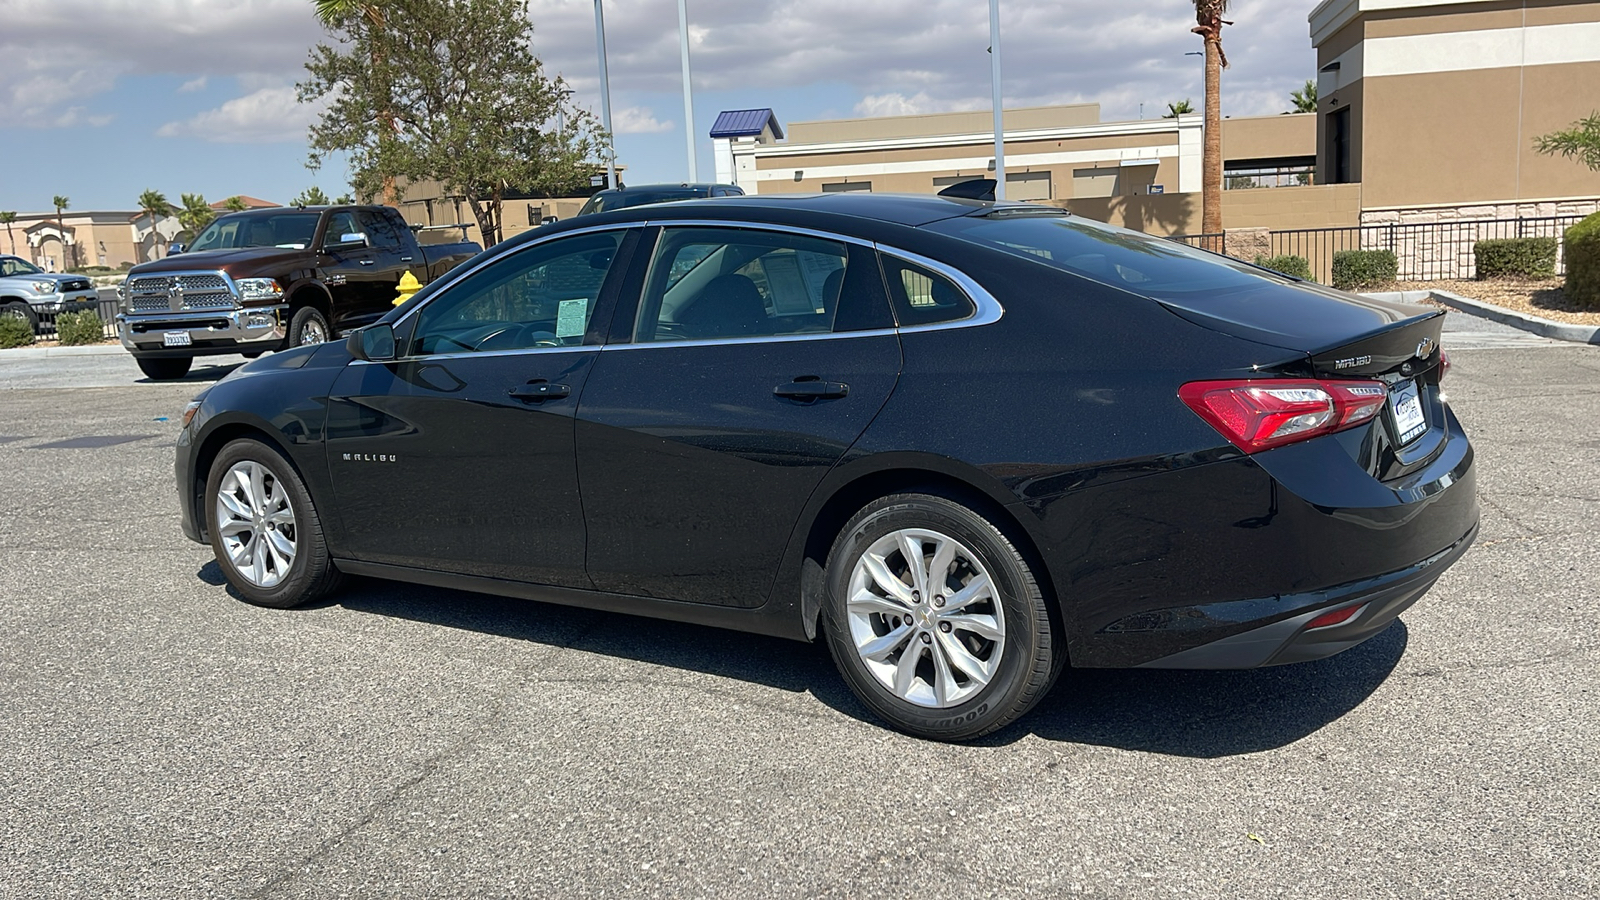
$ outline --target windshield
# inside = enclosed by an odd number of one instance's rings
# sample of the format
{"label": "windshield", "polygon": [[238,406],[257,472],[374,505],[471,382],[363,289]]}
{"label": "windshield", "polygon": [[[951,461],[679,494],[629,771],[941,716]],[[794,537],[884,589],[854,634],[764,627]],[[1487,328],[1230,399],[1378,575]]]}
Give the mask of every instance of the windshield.
{"label": "windshield", "polygon": [[292,249],[305,249],[311,241],[320,214],[315,212],[286,212],[225,216],[214,221],[203,230],[188,247],[189,252],[209,250],[273,247]]}
{"label": "windshield", "polygon": [[43,270],[19,258],[7,257],[0,260],[0,277],[18,275],[42,274]]}
{"label": "windshield", "polygon": [[613,193],[604,193],[593,195],[578,214],[581,215],[608,211],[643,205],[703,197],[708,195],[708,190],[700,188],[676,188],[660,190],[630,190]]}
{"label": "windshield", "polygon": [[1185,244],[1072,216],[1031,216],[999,217],[975,216],[949,219],[930,224],[927,228],[1059,268],[1099,282],[1158,299],[1174,300],[1203,298],[1274,283],[1282,284],[1285,280],[1246,264],[1196,249]]}

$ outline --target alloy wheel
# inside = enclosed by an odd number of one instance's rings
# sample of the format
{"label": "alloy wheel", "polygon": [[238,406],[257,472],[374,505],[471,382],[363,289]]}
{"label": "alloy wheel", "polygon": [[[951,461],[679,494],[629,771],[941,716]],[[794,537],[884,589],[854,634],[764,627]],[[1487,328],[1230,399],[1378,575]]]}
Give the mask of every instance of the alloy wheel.
{"label": "alloy wheel", "polygon": [[282,484],[274,473],[259,462],[244,460],[233,465],[222,478],[216,495],[216,520],[223,548],[236,571],[251,584],[264,588],[274,587],[288,576],[297,552],[297,522],[292,506]]}

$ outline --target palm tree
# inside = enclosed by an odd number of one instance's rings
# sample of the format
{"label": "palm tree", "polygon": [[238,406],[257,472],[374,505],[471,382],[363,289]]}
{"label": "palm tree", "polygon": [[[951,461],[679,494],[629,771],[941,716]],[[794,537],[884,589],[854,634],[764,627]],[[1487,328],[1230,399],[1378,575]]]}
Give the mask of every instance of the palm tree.
{"label": "palm tree", "polygon": [[1228,64],[1221,45],[1221,28],[1232,23],[1221,19],[1228,7],[1228,0],[1193,0],[1197,24],[1191,31],[1203,37],[1205,57],[1204,134],[1202,184],[1202,232],[1206,234],[1221,234],[1223,230],[1222,209],[1222,169],[1220,94],[1220,73]]}
{"label": "palm tree", "polygon": [[[325,27],[331,27],[341,21],[357,17],[364,18],[370,24],[374,37],[371,58],[371,67],[374,75],[382,70],[385,57],[382,49],[377,40],[385,27],[384,0],[313,0],[317,16]],[[390,104],[385,103],[376,114],[380,126],[379,139],[380,145],[385,144],[397,134],[396,120]],[[398,198],[394,177],[385,173],[382,183],[382,201],[384,205],[397,206]],[[383,160],[386,156],[380,152],[379,159]]]}
{"label": "palm tree", "polygon": [[1291,112],[1300,113],[1313,113],[1317,111],[1317,86],[1315,80],[1307,79],[1303,89],[1291,92],[1291,98],[1294,108]]}
{"label": "palm tree", "polygon": [[152,251],[160,244],[159,233],[157,228],[160,218],[171,216],[175,209],[162,192],[147,189],[140,194],[138,199],[139,209],[151,217]]}
{"label": "palm tree", "polygon": [[1190,114],[1195,111],[1190,100],[1186,97],[1184,100],[1173,103],[1168,103],[1168,112],[1161,116],[1165,119],[1173,119],[1183,114]]}
{"label": "palm tree", "polygon": [[202,194],[189,194],[185,193],[180,195],[182,209],[178,211],[177,215],[183,228],[192,234],[196,234],[215,218],[215,212],[209,205]]}
{"label": "palm tree", "polygon": [[72,268],[75,263],[75,254],[70,253],[73,248],[67,243],[62,215],[63,211],[70,208],[70,198],[62,195],[55,195],[52,201],[57,213],[57,219],[58,235],[63,247],[63,255],[68,258],[63,260],[63,270]]}
{"label": "palm tree", "polygon": [[8,236],[9,249],[12,254],[16,253],[14,234],[12,228],[12,223],[16,221],[17,213],[14,211],[0,211],[0,224],[5,224]]}
{"label": "palm tree", "polygon": [[231,212],[236,212],[246,210],[247,206],[243,199],[238,195],[234,195],[227,198],[223,203],[224,208]]}

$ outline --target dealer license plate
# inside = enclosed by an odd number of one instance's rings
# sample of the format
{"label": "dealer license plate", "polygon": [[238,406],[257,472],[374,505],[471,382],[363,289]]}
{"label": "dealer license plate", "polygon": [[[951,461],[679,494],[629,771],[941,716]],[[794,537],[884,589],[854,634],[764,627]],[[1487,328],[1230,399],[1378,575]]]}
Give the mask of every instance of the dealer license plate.
{"label": "dealer license plate", "polygon": [[177,347],[190,346],[192,343],[191,335],[186,331],[171,331],[163,333],[163,344],[167,347]]}
{"label": "dealer license plate", "polygon": [[1400,445],[1406,445],[1427,431],[1427,424],[1421,404],[1417,385],[1412,379],[1398,383],[1390,394],[1390,405]]}

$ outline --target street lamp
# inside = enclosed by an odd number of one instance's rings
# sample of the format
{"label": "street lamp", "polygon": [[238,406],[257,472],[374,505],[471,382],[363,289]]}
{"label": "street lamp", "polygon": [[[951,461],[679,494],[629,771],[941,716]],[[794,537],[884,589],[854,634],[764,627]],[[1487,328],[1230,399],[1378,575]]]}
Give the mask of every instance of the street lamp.
{"label": "street lamp", "polygon": [[609,87],[602,0],[595,0],[597,50],[599,62],[602,115],[602,124],[608,136],[607,171],[608,177],[608,187],[614,188],[618,185],[616,179],[614,134],[612,127]]}
{"label": "street lamp", "polygon": [[686,141],[687,145],[689,182],[694,183],[698,182],[693,110],[689,45],[689,38],[687,26],[686,0],[678,0],[679,24]]}
{"label": "street lamp", "polygon": [[995,179],[996,183],[994,195],[996,201],[1004,200],[1006,183],[1003,138],[1003,114],[1001,80],[1001,58],[999,24],[999,0],[990,0],[990,38],[992,101],[994,126]]}

